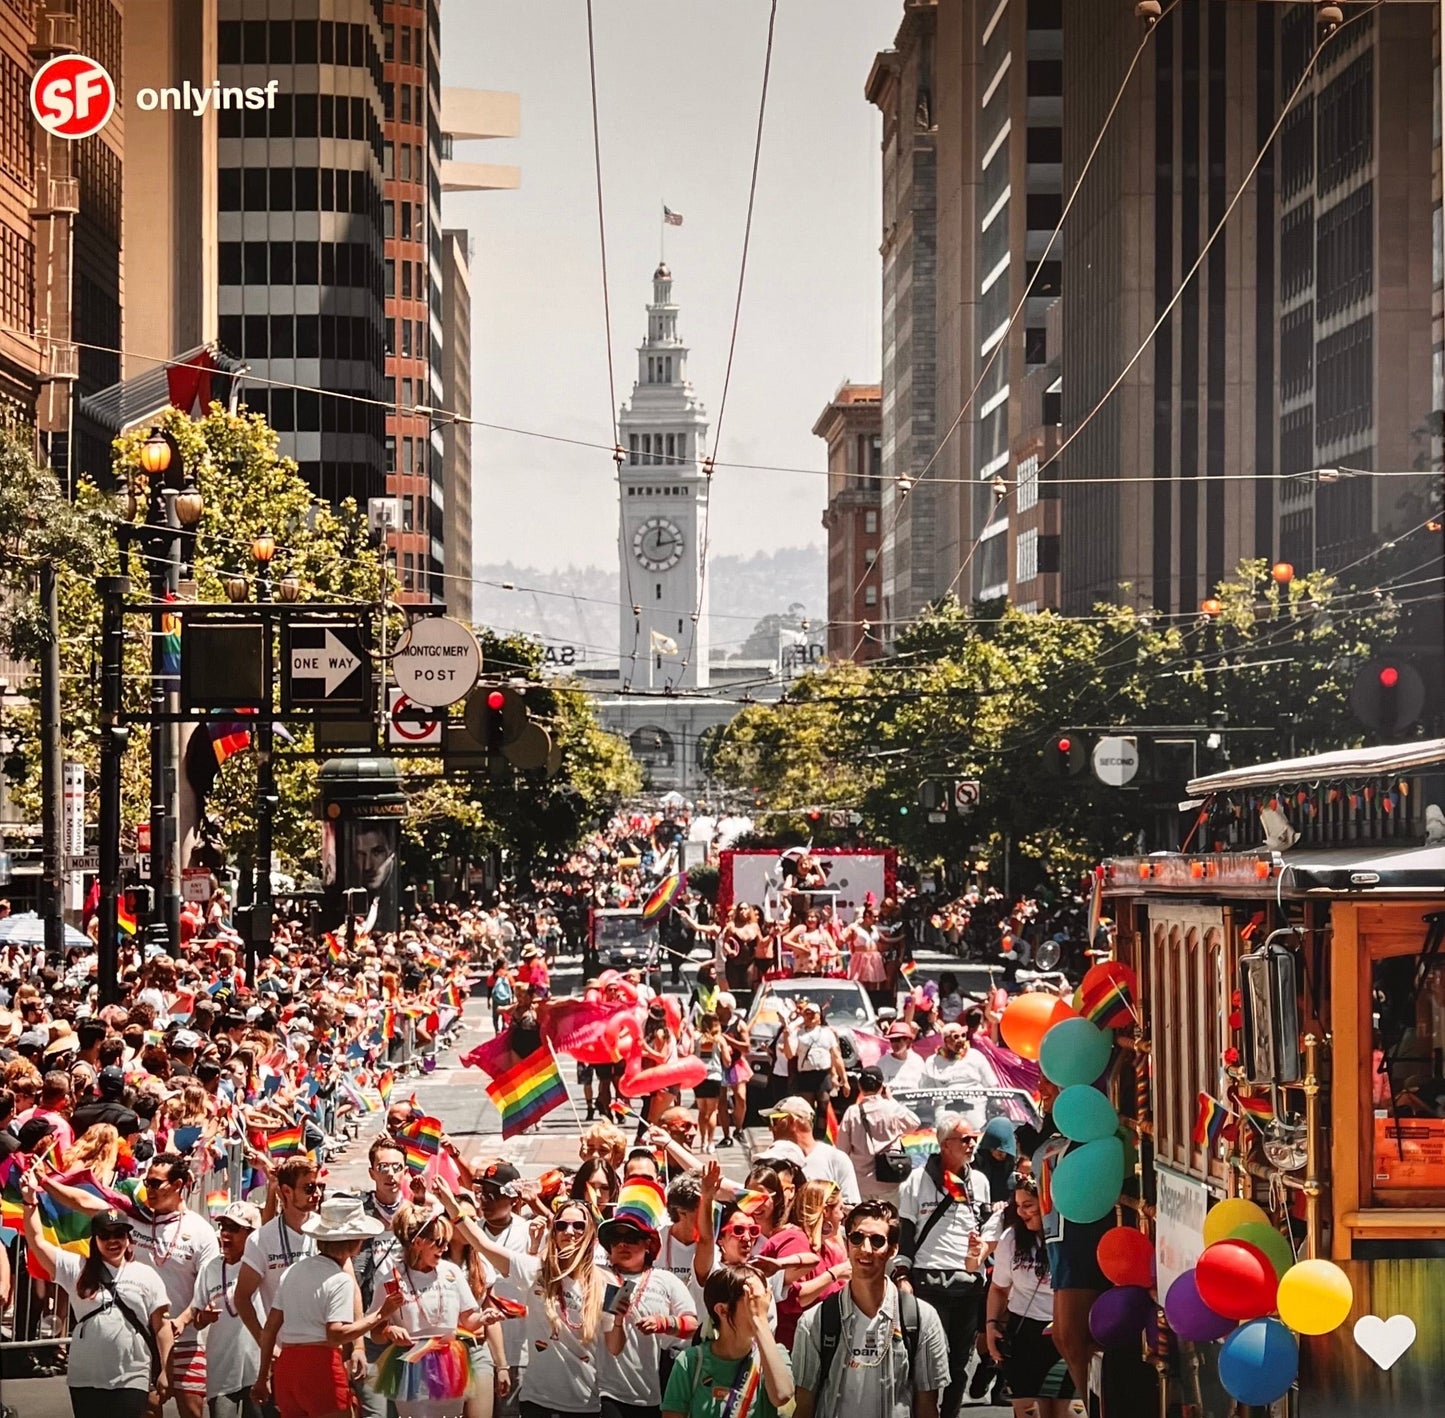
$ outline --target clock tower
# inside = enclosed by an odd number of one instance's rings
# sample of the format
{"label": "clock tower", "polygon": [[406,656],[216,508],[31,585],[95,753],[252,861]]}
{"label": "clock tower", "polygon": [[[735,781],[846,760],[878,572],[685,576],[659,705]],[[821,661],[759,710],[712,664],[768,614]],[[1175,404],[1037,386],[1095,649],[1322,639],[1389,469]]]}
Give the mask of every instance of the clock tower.
{"label": "clock tower", "polygon": [[661,263],[654,273],[646,339],[638,350],[638,373],[629,402],[620,411],[618,428],[624,458],[619,467],[620,679],[623,689],[701,688],[709,685],[709,616],[701,540],[710,488],[702,466],[706,453],[707,416],[687,377],[687,349],[678,335],[670,269]]}

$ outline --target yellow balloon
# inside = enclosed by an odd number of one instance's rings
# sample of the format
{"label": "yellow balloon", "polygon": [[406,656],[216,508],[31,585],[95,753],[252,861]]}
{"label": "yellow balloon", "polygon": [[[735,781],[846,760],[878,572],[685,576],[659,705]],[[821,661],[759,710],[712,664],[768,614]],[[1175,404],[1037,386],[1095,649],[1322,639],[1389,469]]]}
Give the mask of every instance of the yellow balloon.
{"label": "yellow balloon", "polygon": [[1239,1226],[1255,1222],[1269,1224],[1269,1218],[1266,1212],[1254,1202],[1241,1198],[1229,1198],[1218,1203],[1207,1213],[1203,1230],[1203,1238],[1206,1246],[1228,1238]]}
{"label": "yellow balloon", "polygon": [[1277,1308],[1284,1323],[1299,1334],[1322,1335],[1337,1329],[1347,1319],[1353,1304],[1352,1284],[1344,1271],[1333,1262],[1315,1259],[1298,1262],[1288,1270],[1280,1281],[1277,1298]]}

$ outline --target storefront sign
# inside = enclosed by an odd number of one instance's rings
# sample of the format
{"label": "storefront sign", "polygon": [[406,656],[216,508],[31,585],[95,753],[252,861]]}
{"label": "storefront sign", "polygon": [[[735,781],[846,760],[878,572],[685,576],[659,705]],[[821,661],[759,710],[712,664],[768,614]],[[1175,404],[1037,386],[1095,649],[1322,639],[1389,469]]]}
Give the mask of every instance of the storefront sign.
{"label": "storefront sign", "polygon": [[1426,1117],[1403,1117],[1398,1120],[1388,1116],[1376,1116],[1374,1120],[1374,1182],[1376,1189],[1445,1189],[1445,1119]]}
{"label": "storefront sign", "polygon": [[1207,1184],[1157,1165],[1155,1171],[1157,1188],[1156,1243],[1157,1294],[1162,1298],[1178,1276],[1191,1269],[1204,1249],[1203,1230],[1210,1199]]}

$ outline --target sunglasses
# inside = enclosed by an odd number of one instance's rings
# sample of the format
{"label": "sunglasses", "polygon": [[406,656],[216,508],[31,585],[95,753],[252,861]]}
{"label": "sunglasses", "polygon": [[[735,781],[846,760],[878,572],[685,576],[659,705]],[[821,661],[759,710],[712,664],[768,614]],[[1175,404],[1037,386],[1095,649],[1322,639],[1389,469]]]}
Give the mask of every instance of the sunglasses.
{"label": "sunglasses", "polygon": [[327,1186],[325,1182],[310,1182],[302,1185],[299,1189],[309,1196],[324,1196]]}
{"label": "sunglasses", "polygon": [[405,1170],[405,1163],[377,1163],[374,1168],[376,1172],[386,1175],[401,1175]]}
{"label": "sunglasses", "polygon": [[96,1239],[103,1241],[121,1241],[128,1240],[132,1234],[131,1229],[126,1227],[97,1230],[93,1233]]}
{"label": "sunglasses", "polygon": [[586,1232],[587,1222],[558,1219],[553,1221],[553,1230],[557,1232],[575,1232],[579,1233]]}
{"label": "sunglasses", "polygon": [[752,1238],[761,1234],[761,1228],[755,1225],[746,1225],[742,1226],[731,1226],[724,1228],[724,1234],[731,1234],[740,1238]]}
{"label": "sunglasses", "polygon": [[889,1243],[887,1237],[872,1233],[866,1233],[859,1231],[848,1233],[847,1238],[850,1244],[861,1249],[865,1248],[876,1251],[882,1251],[887,1249]]}

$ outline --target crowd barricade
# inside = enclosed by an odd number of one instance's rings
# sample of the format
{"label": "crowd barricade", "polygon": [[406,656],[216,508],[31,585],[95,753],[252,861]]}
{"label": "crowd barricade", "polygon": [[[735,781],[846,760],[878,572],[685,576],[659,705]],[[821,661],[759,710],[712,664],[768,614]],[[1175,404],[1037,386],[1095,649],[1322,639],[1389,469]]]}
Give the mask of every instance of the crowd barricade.
{"label": "crowd barricade", "polygon": [[224,1160],[205,1174],[198,1177],[189,1200],[190,1209],[205,1218],[211,1219],[208,1214],[208,1197],[223,1191],[232,1200],[244,1199],[245,1158],[246,1144],[239,1138],[230,1138],[214,1144],[214,1149],[221,1152]]}
{"label": "crowd barricade", "polygon": [[19,1378],[49,1371],[59,1364],[70,1333],[70,1314],[68,1297],[57,1284],[32,1278],[28,1272],[24,1235],[15,1235],[6,1248],[12,1275],[12,1294],[8,1305],[0,1310],[0,1378]]}

